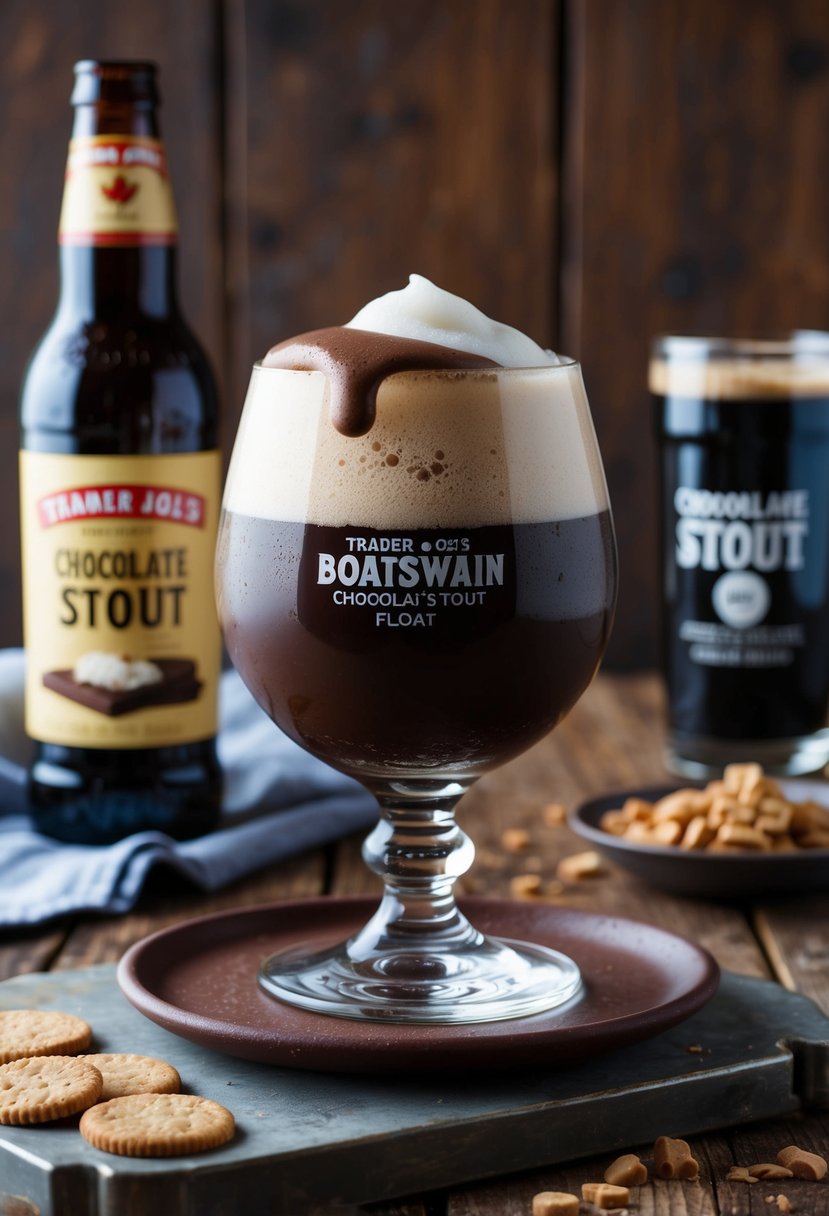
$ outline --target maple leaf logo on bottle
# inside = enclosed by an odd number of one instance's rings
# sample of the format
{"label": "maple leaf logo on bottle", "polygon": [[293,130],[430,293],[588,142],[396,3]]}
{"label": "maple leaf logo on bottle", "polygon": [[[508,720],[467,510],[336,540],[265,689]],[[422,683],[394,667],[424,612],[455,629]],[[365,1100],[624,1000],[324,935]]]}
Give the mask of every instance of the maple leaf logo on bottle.
{"label": "maple leaf logo on bottle", "polygon": [[137,183],[131,183],[126,180],[123,175],[119,174],[110,186],[101,185],[102,192],[109,200],[121,205],[128,203],[135,195],[140,187]]}

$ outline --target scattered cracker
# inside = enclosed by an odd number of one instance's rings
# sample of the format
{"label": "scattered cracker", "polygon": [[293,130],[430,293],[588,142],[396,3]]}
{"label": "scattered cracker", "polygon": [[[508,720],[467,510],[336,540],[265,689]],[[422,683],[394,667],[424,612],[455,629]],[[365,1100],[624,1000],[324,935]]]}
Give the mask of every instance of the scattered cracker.
{"label": "scattered cracker", "polygon": [[232,1113],[216,1102],[191,1095],[144,1093],[115,1098],[91,1108],[81,1118],[80,1131],[90,1144],[104,1151],[118,1155],[141,1157],[170,1157],[205,1151],[221,1146],[234,1138],[235,1122]]}
{"label": "scattered cracker", "polygon": [[21,1058],[0,1065],[0,1125],[26,1125],[46,1122],[84,1111],[98,1101],[104,1084],[101,1074],[93,1065],[71,1056],[56,1055]]}
{"label": "scattered cracker", "polygon": [[85,1050],[90,1045],[92,1034],[91,1027],[84,1021],[70,1014],[53,1011],[25,1010],[0,1011],[0,1064],[34,1056],[72,1055]]}
{"label": "scattered cracker", "polygon": [[99,1101],[106,1102],[113,1098],[140,1093],[179,1093],[182,1079],[176,1069],[162,1060],[130,1053],[99,1053],[77,1057],[95,1066],[101,1072],[103,1079],[103,1088]]}

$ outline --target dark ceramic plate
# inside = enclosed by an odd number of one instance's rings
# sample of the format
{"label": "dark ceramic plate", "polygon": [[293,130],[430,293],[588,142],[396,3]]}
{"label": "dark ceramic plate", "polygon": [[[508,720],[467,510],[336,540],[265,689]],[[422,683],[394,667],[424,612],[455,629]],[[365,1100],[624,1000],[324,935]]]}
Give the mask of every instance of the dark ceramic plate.
{"label": "dark ceramic plate", "polygon": [[303,1011],[273,999],[259,989],[256,978],[260,960],[276,950],[306,942],[313,950],[346,938],[365,923],[376,907],[376,900],[324,898],[225,912],[174,925],[137,943],[122,958],[118,972],[119,985],[130,1002],[154,1022],[187,1039],[228,1054],[287,1067],[333,1072],[376,1073],[495,1068],[577,1061],[654,1035],[694,1014],[716,991],[719,973],[712,956],[692,942],[659,928],[619,918],[520,902],[479,899],[464,901],[464,908],[476,926],[490,934],[554,946],[574,958],[581,968],[586,990],[583,996],[552,1012],[498,1022],[448,1026],[360,1022]]}
{"label": "dark ceramic plate", "polygon": [[[630,842],[601,830],[599,823],[604,812],[621,807],[627,797],[640,797],[653,801],[679,788],[688,788],[693,782],[681,786],[667,786],[625,790],[588,800],[569,814],[571,828],[614,862],[654,887],[685,895],[734,900],[829,890],[829,849],[804,850],[782,853],[721,854],[680,850],[676,847],[653,846]],[[791,779],[780,782],[788,796],[796,802],[810,798],[829,804],[829,786],[822,782]]]}

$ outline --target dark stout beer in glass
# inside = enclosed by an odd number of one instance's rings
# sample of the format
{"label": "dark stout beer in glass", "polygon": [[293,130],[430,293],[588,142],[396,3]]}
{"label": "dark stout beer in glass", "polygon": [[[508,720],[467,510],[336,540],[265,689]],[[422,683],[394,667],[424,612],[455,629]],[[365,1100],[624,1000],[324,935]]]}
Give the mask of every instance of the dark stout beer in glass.
{"label": "dark stout beer in glass", "polygon": [[[342,434],[329,417],[330,382],[321,372],[256,366],[239,428],[225,491],[216,562],[220,617],[229,655],[256,699],[282,729],[310,752],[361,781],[378,797],[382,819],[364,846],[364,859],[386,883],[386,896],[371,923],[346,945],[310,958],[274,958],[262,965],[261,982],[269,993],[303,1007],[347,1017],[399,1021],[486,1021],[555,1007],[580,992],[578,970],[570,959],[529,943],[503,943],[479,934],[454,905],[451,885],[472,862],[471,844],[454,820],[454,803],[480,775],[524,750],[552,729],[577,700],[595,674],[608,639],[616,591],[616,556],[606,488],[579,367],[571,362],[540,368],[451,369],[435,346],[433,370],[406,371],[381,380],[375,420],[364,431]],[[353,366],[369,364],[384,339],[355,330]]]}
{"label": "dark stout beer in glass", "polygon": [[805,334],[777,342],[665,338],[655,344],[650,370],[660,452],[661,502],[662,637],[669,712],[669,763],[676,772],[697,777],[715,775],[730,761],[755,760],[779,774],[816,771],[829,760],[827,705],[829,701],[829,335]]}
{"label": "dark stout beer in glass", "polygon": [[142,829],[157,829],[178,837],[194,836],[216,823],[221,787],[215,745],[220,644],[212,599],[212,567],[219,494],[216,387],[204,353],[180,314],[176,296],[176,218],[158,122],[154,64],[85,61],[76,65],[75,109],[60,224],[61,293],[55,317],[31,359],[22,390],[21,505],[28,732],[37,744],[30,782],[32,814],[40,830],[63,839],[100,844]]}

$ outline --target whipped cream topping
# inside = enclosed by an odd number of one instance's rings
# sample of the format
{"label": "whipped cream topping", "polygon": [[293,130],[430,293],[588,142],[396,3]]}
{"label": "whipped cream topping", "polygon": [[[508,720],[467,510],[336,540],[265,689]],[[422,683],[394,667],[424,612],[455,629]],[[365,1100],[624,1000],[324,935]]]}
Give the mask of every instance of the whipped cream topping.
{"label": "whipped cream topping", "polygon": [[347,323],[346,328],[359,329],[395,337],[423,341],[488,358],[504,367],[534,367],[559,364],[561,360],[552,352],[545,350],[519,330],[492,319],[466,300],[442,289],[421,275],[411,274],[406,288],[385,294],[368,303]]}

